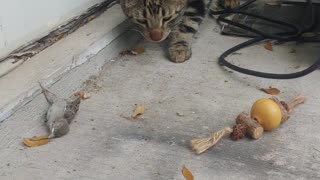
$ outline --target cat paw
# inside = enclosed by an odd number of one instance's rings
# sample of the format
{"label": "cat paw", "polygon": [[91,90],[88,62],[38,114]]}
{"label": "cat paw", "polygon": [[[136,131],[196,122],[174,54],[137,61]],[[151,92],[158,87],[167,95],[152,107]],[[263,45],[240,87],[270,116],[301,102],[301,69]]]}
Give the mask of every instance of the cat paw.
{"label": "cat paw", "polygon": [[238,7],[240,4],[240,0],[222,0],[224,1],[223,4],[224,8],[231,8],[232,9]]}
{"label": "cat paw", "polygon": [[169,56],[171,57],[169,57],[171,61],[176,63],[180,63],[184,62],[190,58],[192,53],[190,48],[183,46],[176,46],[174,47],[169,48]]}

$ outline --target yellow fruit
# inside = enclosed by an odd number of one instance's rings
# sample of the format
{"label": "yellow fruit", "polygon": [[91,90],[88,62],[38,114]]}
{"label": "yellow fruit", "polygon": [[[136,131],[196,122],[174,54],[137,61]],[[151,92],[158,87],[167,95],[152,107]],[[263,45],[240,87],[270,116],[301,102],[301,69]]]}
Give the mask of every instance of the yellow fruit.
{"label": "yellow fruit", "polygon": [[279,107],[273,100],[269,99],[259,99],[261,100],[257,100],[253,105],[251,109],[251,118],[257,120],[261,125],[264,129],[266,131],[271,131],[271,130],[276,128],[280,125],[282,117],[281,111]]}

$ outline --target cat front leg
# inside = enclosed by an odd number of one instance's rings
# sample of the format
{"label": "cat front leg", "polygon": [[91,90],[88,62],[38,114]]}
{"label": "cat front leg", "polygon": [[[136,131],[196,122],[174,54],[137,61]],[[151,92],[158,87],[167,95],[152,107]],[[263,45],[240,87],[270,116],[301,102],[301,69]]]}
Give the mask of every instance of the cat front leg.
{"label": "cat front leg", "polygon": [[194,35],[198,30],[201,22],[202,22],[202,17],[187,17],[182,23],[178,25],[178,26],[170,35],[168,51],[169,53],[169,58],[172,62],[179,63],[185,62],[187,60],[191,57],[192,53],[192,43]]}

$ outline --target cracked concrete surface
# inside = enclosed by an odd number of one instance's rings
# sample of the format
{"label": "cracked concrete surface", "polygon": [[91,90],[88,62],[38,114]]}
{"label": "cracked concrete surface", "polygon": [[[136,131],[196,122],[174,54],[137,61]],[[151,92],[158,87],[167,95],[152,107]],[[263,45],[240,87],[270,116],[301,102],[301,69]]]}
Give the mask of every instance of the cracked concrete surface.
{"label": "cracked concrete surface", "polygon": [[[137,34],[128,33],[119,38],[85,64],[73,70],[53,86],[51,90],[65,96],[80,88],[89,90],[92,97],[82,103],[78,115],[72,124],[70,133],[65,137],[54,140],[47,145],[33,149],[25,148],[21,143],[22,138],[47,133],[43,120],[47,106],[44,97],[40,95],[0,125],[0,179],[154,179],[171,179],[182,180],[181,169],[184,164],[198,180],[217,179],[320,179],[320,151],[319,110],[320,96],[317,90],[320,86],[319,71],[299,79],[283,81],[262,79],[247,76],[223,69],[217,65],[217,58],[223,51],[245,40],[240,38],[222,36],[213,30],[218,26],[211,19],[207,19],[203,25],[194,42],[193,55],[192,59],[182,64],[173,64],[167,60],[162,45],[148,43],[139,39]],[[262,139],[255,141],[245,139],[237,142],[226,139],[199,157],[190,150],[189,141],[195,137],[206,137],[212,132],[224,127],[233,125],[237,114],[243,111],[248,111],[256,99],[269,96],[258,90],[259,87],[278,87],[282,92],[278,98],[287,100],[300,93],[308,98],[306,103],[295,110],[288,122],[276,130],[265,134]],[[275,46],[273,52],[265,50],[262,44],[252,47],[230,57],[230,61],[242,66],[274,72],[291,72],[307,66],[315,58],[320,46],[313,44],[300,45],[290,44]],[[138,56],[128,56],[112,62],[112,58],[119,52],[130,47],[146,47],[146,53]],[[143,121],[131,122],[120,115],[130,115],[137,103],[145,104],[146,108]],[[102,63],[106,63],[102,69],[95,68]],[[296,53],[290,53],[293,47]]]}

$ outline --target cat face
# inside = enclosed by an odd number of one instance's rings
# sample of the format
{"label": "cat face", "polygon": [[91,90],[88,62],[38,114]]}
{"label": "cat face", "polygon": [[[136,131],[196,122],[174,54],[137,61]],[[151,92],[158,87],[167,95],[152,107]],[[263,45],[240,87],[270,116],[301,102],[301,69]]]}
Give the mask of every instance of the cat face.
{"label": "cat face", "polygon": [[121,0],[122,9],[127,16],[132,19],[132,20],[137,26],[139,32],[148,40],[154,42],[160,42],[167,38],[173,28],[178,25],[181,20],[183,16],[183,13],[187,4],[187,0]]}

